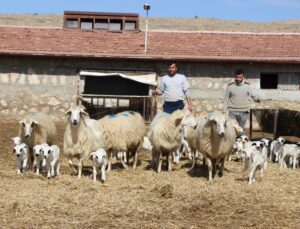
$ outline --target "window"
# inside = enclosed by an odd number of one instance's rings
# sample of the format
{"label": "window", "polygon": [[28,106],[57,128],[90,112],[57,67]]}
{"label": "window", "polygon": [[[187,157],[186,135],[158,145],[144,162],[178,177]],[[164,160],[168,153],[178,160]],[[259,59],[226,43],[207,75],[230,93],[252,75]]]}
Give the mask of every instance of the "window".
{"label": "window", "polygon": [[124,30],[135,30],[136,28],[136,22],[132,21],[127,21],[125,22],[125,26]]}
{"label": "window", "polygon": [[278,74],[261,74],[260,79],[260,83],[261,89],[277,89],[278,87]]}
{"label": "window", "polygon": [[110,20],[109,29],[109,30],[118,31],[116,30],[121,30],[122,28],[122,21],[120,20]]}
{"label": "window", "polygon": [[95,24],[94,28],[97,29],[107,29],[109,28],[108,24],[108,20],[106,19],[97,19],[95,20]]}
{"label": "window", "polygon": [[67,19],[66,22],[66,27],[69,28],[78,28],[78,19]]}
{"label": "window", "polygon": [[93,19],[81,19],[81,21],[80,28],[85,30],[89,30],[93,29]]}

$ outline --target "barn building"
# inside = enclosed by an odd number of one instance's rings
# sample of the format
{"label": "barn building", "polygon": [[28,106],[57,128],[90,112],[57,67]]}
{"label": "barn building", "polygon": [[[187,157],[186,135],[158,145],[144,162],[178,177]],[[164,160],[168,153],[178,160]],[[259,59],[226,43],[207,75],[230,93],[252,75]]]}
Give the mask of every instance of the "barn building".
{"label": "barn building", "polygon": [[280,107],[288,108],[300,111],[300,33],[294,33],[215,32],[207,31],[186,32],[182,31],[149,31],[146,53],[144,40],[145,32],[139,29],[139,16],[135,14],[129,14],[72,12],[66,11],[64,17],[64,24],[61,28],[50,27],[12,26],[0,25],[0,116],[10,118],[17,117],[27,112],[41,110],[60,120],[69,106],[80,99],[88,107],[93,117],[100,117],[108,113],[131,109],[139,111],[149,122],[157,110],[161,110],[161,98],[153,98],[151,91],[156,83],[156,78],[167,73],[167,62],[172,59],[179,64],[179,72],[186,75],[191,86],[190,93],[196,113],[203,113],[222,109],[224,92],[227,84],[233,80],[234,71],[238,68],[244,69],[246,75],[253,88],[263,99],[262,103],[252,105],[265,108]]}

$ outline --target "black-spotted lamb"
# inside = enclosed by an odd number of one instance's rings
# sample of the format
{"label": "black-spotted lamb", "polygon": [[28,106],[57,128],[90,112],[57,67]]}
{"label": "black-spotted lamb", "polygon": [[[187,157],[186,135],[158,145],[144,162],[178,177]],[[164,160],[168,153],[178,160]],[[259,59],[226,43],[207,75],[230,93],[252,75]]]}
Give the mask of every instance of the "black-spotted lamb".
{"label": "black-spotted lamb", "polygon": [[223,176],[224,158],[231,154],[233,147],[237,134],[236,130],[234,126],[228,117],[219,112],[213,112],[208,115],[205,119],[199,121],[196,130],[195,138],[197,150],[203,154],[207,159],[209,174],[209,182],[212,183],[216,170],[216,165],[219,165],[219,176]]}
{"label": "black-spotted lamb", "polygon": [[20,137],[22,143],[24,143],[28,146],[31,158],[32,161],[33,159],[33,147],[36,145],[46,143],[50,145],[52,144],[54,139],[56,135],[56,127],[53,121],[47,114],[43,113],[35,112],[37,113],[30,113],[26,114],[24,118],[18,123],[20,123],[20,127],[18,136]]}

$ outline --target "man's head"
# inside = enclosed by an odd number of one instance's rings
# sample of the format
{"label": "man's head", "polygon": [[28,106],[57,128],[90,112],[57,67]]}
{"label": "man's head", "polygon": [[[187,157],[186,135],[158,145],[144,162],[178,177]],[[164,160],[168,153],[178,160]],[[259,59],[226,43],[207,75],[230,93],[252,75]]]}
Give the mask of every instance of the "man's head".
{"label": "man's head", "polygon": [[235,81],[238,85],[239,84],[244,80],[244,71],[241,69],[237,69],[235,73]]}
{"label": "man's head", "polygon": [[169,76],[174,76],[177,72],[177,64],[174,62],[169,62],[168,65],[168,70]]}

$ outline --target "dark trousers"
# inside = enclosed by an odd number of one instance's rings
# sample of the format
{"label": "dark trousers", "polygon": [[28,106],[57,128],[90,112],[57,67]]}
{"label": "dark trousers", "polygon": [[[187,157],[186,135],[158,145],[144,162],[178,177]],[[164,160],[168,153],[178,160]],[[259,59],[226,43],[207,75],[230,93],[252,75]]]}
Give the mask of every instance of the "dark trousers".
{"label": "dark trousers", "polygon": [[181,100],[173,102],[164,102],[163,109],[164,112],[171,114],[175,111],[178,110],[183,110],[184,106],[184,102]]}

